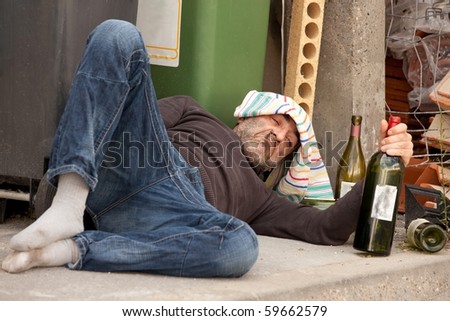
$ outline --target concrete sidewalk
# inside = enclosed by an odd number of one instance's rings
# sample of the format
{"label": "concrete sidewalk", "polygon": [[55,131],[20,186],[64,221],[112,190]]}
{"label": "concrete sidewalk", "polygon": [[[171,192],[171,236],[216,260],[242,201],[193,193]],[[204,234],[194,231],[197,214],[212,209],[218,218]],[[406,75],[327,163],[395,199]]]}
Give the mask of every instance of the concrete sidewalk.
{"label": "concrete sidewalk", "polygon": [[[399,216],[393,250],[389,257],[375,257],[353,250],[351,238],[343,247],[317,246],[301,242],[260,236],[260,256],[254,268],[244,277],[237,279],[195,279],[171,277],[134,273],[103,273],[72,271],[62,267],[33,269],[19,274],[9,274],[0,270],[0,300],[210,300],[450,300],[450,246],[435,254],[427,254],[411,248],[405,242],[405,238],[403,216]],[[0,261],[9,253],[7,242],[12,236],[32,221],[28,217],[7,218],[4,224],[0,224]]]}

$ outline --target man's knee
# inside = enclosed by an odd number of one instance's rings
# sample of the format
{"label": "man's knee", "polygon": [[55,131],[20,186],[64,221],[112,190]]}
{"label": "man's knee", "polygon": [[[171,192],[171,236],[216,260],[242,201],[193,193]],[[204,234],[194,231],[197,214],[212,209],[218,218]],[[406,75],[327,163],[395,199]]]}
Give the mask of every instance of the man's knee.
{"label": "man's knee", "polygon": [[113,36],[117,35],[119,32],[119,36],[122,33],[133,32],[131,33],[137,32],[137,30],[136,26],[129,22],[124,20],[110,19],[109,19],[100,23],[93,31],[95,33],[107,34],[111,34]]}
{"label": "man's knee", "polygon": [[119,45],[119,47],[132,47],[130,48],[142,47],[144,46],[143,41],[141,35],[136,26],[129,22],[122,20],[110,19],[102,22],[93,30],[89,36],[89,41],[100,41],[104,44],[106,43],[110,43],[113,45]]}
{"label": "man's knee", "polygon": [[247,273],[253,266],[256,262],[259,254],[259,246],[257,237],[254,231],[245,223],[242,227],[235,231],[233,236],[224,241],[223,246],[223,256],[221,260],[219,260],[219,266],[217,266],[218,275],[225,277],[239,277]]}

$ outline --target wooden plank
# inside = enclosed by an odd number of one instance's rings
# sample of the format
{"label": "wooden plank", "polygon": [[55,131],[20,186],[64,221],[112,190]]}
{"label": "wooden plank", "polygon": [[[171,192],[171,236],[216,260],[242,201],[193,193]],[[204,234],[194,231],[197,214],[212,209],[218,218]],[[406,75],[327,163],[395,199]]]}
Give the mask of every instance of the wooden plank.
{"label": "wooden plank", "polygon": [[385,61],[385,73],[386,77],[389,77],[406,80],[406,78],[403,71],[403,60],[399,60],[387,57]]}
{"label": "wooden plank", "polygon": [[441,151],[446,153],[450,152],[450,145],[444,144],[442,144],[439,142],[430,141],[430,140],[425,141],[425,139],[423,139],[419,141],[421,144],[430,146],[431,147],[441,150]]}
{"label": "wooden plank", "polygon": [[394,78],[386,77],[386,88],[391,88],[400,91],[409,92],[413,89],[408,83],[406,80],[402,80]]}
{"label": "wooden plank", "polygon": [[403,67],[403,59],[396,59],[392,57],[386,57],[385,62],[386,66],[395,67],[393,68],[402,69]]}
{"label": "wooden plank", "polygon": [[404,101],[401,101],[393,99],[386,98],[386,104],[387,104],[389,109],[397,111],[408,112],[412,111],[411,110],[410,107],[408,103]]}
{"label": "wooden plank", "polygon": [[386,87],[386,98],[391,98],[389,99],[397,100],[408,103],[408,92],[400,91],[394,89],[389,87]]}

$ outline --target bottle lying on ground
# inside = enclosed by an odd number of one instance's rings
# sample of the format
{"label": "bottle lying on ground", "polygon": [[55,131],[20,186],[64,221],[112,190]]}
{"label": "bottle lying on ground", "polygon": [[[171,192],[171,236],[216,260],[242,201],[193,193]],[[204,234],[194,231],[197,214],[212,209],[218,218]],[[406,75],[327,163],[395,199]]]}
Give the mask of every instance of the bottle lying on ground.
{"label": "bottle lying on ground", "polygon": [[414,220],[408,225],[407,232],[407,239],[410,244],[424,251],[430,252],[432,253],[440,251],[446,244],[448,239],[446,231],[438,225],[431,222],[422,218]]}

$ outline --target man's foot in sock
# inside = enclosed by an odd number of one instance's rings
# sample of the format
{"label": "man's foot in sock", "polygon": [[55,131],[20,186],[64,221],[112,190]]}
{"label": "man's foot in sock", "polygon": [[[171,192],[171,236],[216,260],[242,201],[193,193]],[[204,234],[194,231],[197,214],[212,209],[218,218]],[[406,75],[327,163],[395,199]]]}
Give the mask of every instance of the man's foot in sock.
{"label": "man's foot in sock", "polygon": [[68,263],[75,263],[79,258],[79,250],[75,242],[71,239],[67,239],[65,240],[61,240],[50,244],[43,248],[31,250],[31,251],[20,252],[14,251],[6,257],[2,264],[2,269],[10,273],[17,273],[25,271],[35,267],[39,267],[62,266]]}
{"label": "man's foot in sock", "polygon": [[89,189],[82,178],[78,175],[74,173],[60,175],[59,180],[58,189],[51,206],[31,225],[13,237],[10,241],[10,248],[17,251],[29,251],[33,249],[41,248],[56,241],[69,238],[83,231],[84,230],[83,219],[85,204]]}
{"label": "man's foot in sock", "polygon": [[11,238],[9,245],[11,249],[18,251],[29,251],[35,249],[41,248],[53,242],[63,239],[69,238],[83,231],[84,229],[82,215],[83,217],[83,211],[76,213],[76,211],[70,212],[65,205],[65,210],[52,205],[41,217],[29,226]]}

